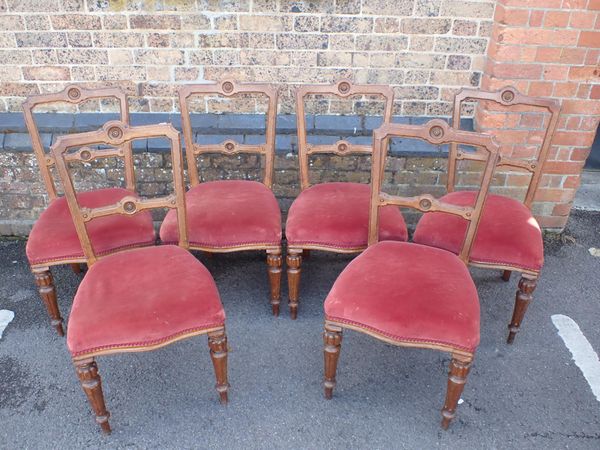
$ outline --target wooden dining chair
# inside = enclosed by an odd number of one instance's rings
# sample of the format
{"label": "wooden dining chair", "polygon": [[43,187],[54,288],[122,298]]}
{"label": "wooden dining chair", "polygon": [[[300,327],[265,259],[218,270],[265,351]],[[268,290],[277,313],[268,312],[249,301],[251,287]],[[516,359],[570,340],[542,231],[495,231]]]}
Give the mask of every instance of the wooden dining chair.
{"label": "wooden dining chair", "polygon": [[[124,122],[110,121],[100,130],[60,137],[52,147],[55,164],[65,190],[65,196],[89,269],[82,281],[75,296],[67,330],[67,344],[83,389],[86,394],[103,431],[110,432],[109,414],[106,408],[96,361],[97,356],[120,353],[150,351],[189,337],[206,334],[217,379],[216,388],[223,404],[228,401],[227,362],[227,341],[225,331],[225,315],[214,280],[206,268],[186,250],[188,239],[186,219],[182,156],[179,134],[170,124],[162,124],[131,127]],[[170,141],[173,172],[173,194],[161,198],[142,199],[134,195],[125,196],[114,204],[97,207],[84,206],[77,195],[68,165],[75,161],[88,161],[100,158],[124,157],[123,146],[135,139],[165,138]],[[125,250],[107,255],[100,254],[98,245],[89,230],[94,222],[107,217],[118,215],[131,218],[155,208],[167,208],[175,212],[179,234],[178,245],[165,245]],[[91,147],[107,143],[111,148],[97,149]]]}
{"label": "wooden dining chair", "polygon": [[[460,127],[461,106],[464,101],[483,100],[514,109],[515,114],[521,112],[524,106],[545,110],[548,114],[543,140],[536,158],[524,159],[503,154],[499,157],[497,167],[506,167],[531,174],[525,197],[523,202],[503,195],[489,194],[468,264],[480,267],[503,270],[502,279],[508,281],[513,270],[522,273],[518,286],[512,319],[509,325],[508,344],[512,343],[520,327],[536,286],[543,265],[544,255],[542,232],[531,211],[531,206],[541,179],[560,111],[560,104],[554,100],[525,96],[512,87],[507,87],[495,92],[489,92],[463,88],[455,97],[452,122],[454,127]],[[417,225],[414,236],[415,242],[448,250],[455,253],[459,252],[466,224],[458,217],[443,213],[425,215]],[[442,197],[443,201],[460,206],[472,205],[475,200],[475,194],[467,191],[455,191],[457,162],[463,160],[477,161],[479,156],[463,151],[455,144],[450,144],[447,186],[448,194]]]}
{"label": "wooden dining chair", "polygon": [[[52,325],[60,336],[64,336],[63,321],[58,306],[55,286],[50,268],[57,265],[70,264],[76,273],[80,273],[80,264],[86,261],[74,224],[70,215],[65,197],[60,196],[52,171],[55,165],[54,157],[45,150],[34,114],[36,108],[64,102],[76,105],[92,99],[111,99],[119,104],[121,122],[128,123],[129,117],[127,97],[123,91],[117,88],[88,89],[75,85],[70,85],[60,92],[30,96],[23,104],[25,122],[32,141],[32,147],[40,169],[41,176],[49,197],[49,204],[34,225],[28,238],[26,249],[26,254],[41,297],[47,309]],[[132,217],[107,217],[95,222],[88,230],[97,247],[98,254],[103,255],[127,248],[154,245],[156,238],[150,213],[146,212]],[[134,167],[131,146],[127,143],[121,147],[124,164],[125,188],[110,188],[93,190],[78,194],[78,200],[83,206],[92,208],[114,203],[126,196],[133,195],[135,187]]]}
{"label": "wooden dining chair", "polygon": [[[285,233],[287,241],[287,272],[289,291],[289,305],[291,318],[296,319],[298,310],[302,256],[311,250],[318,250],[337,253],[360,253],[367,247],[369,203],[370,189],[368,184],[349,182],[325,182],[311,186],[309,176],[309,157],[318,154],[331,154],[339,156],[354,155],[371,155],[372,149],[371,145],[357,145],[342,139],[333,144],[312,145],[308,143],[305,107],[307,97],[317,95],[333,96],[350,101],[350,98],[359,95],[382,97],[384,102],[383,124],[391,121],[394,96],[393,90],[390,86],[355,84],[348,80],[342,80],[335,84],[329,85],[306,85],[298,87],[296,94],[297,127],[301,192],[293,202],[288,213]],[[403,241],[407,240],[407,229],[400,210],[393,205],[382,210],[380,226],[382,237],[386,239]]]}
{"label": "wooden dining chair", "polygon": [[[186,195],[189,230],[189,249],[212,253],[219,253],[249,250],[265,250],[267,255],[267,268],[270,287],[270,302],[273,314],[277,316],[279,312],[282,257],[281,252],[281,237],[282,233],[280,208],[272,190],[275,144],[278,89],[271,84],[241,83],[226,79],[217,83],[195,84],[184,85],[178,90],[183,132],[185,141],[188,172],[191,186]],[[229,138],[218,144],[202,144],[195,141],[188,103],[191,97],[201,95],[219,95],[228,98],[251,94],[268,99],[268,108],[266,112],[265,142],[256,144],[244,144]],[[208,154],[236,155],[245,153],[264,156],[264,177],[262,182],[246,180],[222,180],[201,182],[196,157]],[[175,212],[169,212],[160,228],[160,237],[163,243],[176,243],[178,239]]]}
{"label": "wooden dining chair", "polygon": [[[335,282],[324,304],[325,318],[324,345],[324,392],[327,399],[331,398],[336,382],[336,370],[341,347],[342,329],[348,329],[361,332],[392,345],[440,350],[451,354],[446,398],[442,412],[442,428],[447,428],[455,413],[480,337],[480,315],[478,294],[467,267],[474,239],[498,155],[498,146],[490,135],[452,129],[445,121],[435,119],[422,126],[385,124],[374,132],[372,175],[372,186],[369,221],[369,247],[346,267]],[[472,205],[458,206],[439,200],[428,194],[411,197],[392,196],[382,192],[381,166],[385,163],[386,149],[385,140],[393,137],[417,138],[434,144],[459,143],[475,147],[474,152],[485,162],[480,189],[474,193],[477,201]],[[458,255],[438,248],[412,243],[383,240],[379,226],[382,210],[389,205],[413,208],[425,213],[443,212],[458,217],[467,224]]]}

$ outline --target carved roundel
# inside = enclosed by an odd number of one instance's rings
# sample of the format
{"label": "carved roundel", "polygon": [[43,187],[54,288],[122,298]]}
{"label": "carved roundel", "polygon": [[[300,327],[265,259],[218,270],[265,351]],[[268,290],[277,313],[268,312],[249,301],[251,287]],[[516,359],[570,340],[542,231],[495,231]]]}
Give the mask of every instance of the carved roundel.
{"label": "carved roundel", "polygon": [[71,87],[67,92],[67,96],[72,100],[76,100],[80,98],[81,96],[81,92],[78,88],[74,87]]}
{"label": "carved roundel", "polygon": [[225,149],[228,151],[233,151],[235,147],[235,144],[232,142],[227,142],[225,145]]}
{"label": "carved roundel", "polygon": [[340,152],[344,152],[347,151],[348,147],[346,143],[342,143],[338,144],[338,149]]}
{"label": "carved roundel", "polygon": [[110,139],[119,139],[123,137],[123,131],[120,127],[116,126],[114,126],[109,128],[107,133]]}
{"label": "carved roundel", "polygon": [[222,88],[223,92],[228,93],[228,94],[233,92],[234,88],[234,86],[232,82],[230,81],[225,81],[224,83],[223,81]]}
{"label": "carved roundel", "polygon": [[92,156],[90,151],[88,150],[82,150],[80,153],[80,158],[85,161],[86,161],[90,160]]}
{"label": "carved roundel", "polygon": [[340,82],[338,86],[338,91],[342,94],[348,94],[350,91],[351,87],[349,82],[343,81],[344,82]]}
{"label": "carved roundel", "polygon": [[437,125],[434,125],[436,126],[431,127],[429,131],[430,136],[435,139],[440,139],[442,138],[444,134],[444,130],[441,126]]}
{"label": "carved roundel", "polygon": [[123,210],[127,213],[133,213],[135,212],[137,208],[135,203],[132,201],[128,201],[123,204]]}
{"label": "carved roundel", "polygon": [[515,93],[511,90],[506,90],[502,92],[501,97],[502,101],[505,103],[511,103],[515,98]]}
{"label": "carved roundel", "polygon": [[431,208],[432,204],[431,200],[427,199],[421,199],[419,202],[420,207],[424,210],[427,210]]}

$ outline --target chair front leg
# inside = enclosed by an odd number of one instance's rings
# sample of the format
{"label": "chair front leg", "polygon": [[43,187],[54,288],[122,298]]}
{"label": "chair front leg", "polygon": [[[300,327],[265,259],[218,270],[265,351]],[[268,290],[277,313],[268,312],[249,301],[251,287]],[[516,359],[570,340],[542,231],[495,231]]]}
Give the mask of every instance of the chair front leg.
{"label": "chair front leg", "polygon": [[76,371],[83,389],[95,414],[96,422],[100,425],[103,432],[109,434],[111,433],[111,428],[108,420],[110,415],[106,408],[102,389],[101,380],[95,360],[92,358],[80,361],[74,361]]}
{"label": "chair front leg", "polygon": [[448,383],[446,397],[442,412],[442,420],[441,424],[442,428],[446,430],[452,420],[456,415],[456,410],[458,402],[463,391],[472,362],[472,357],[453,355],[449,366]]}
{"label": "chair front leg", "polygon": [[208,344],[210,349],[210,353],[216,377],[216,389],[219,394],[221,404],[227,404],[228,400],[228,392],[229,386],[227,374],[227,358],[228,354],[227,343],[227,338],[224,329],[208,333]]}
{"label": "chair front leg", "polygon": [[516,295],[515,304],[512,319],[508,327],[509,329],[509,334],[507,340],[507,344],[512,344],[516,335],[519,330],[527,309],[533,297],[533,293],[537,285],[537,276],[523,274],[518,284],[518,289]]}
{"label": "chair front leg", "polygon": [[326,399],[331,399],[336,383],[336,376],[337,366],[341,349],[342,333],[342,328],[337,326],[326,323],[323,335],[324,345],[324,394]]}
{"label": "chair front leg", "polygon": [[290,316],[294,321],[297,317],[301,270],[302,256],[303,250],[296,248],[288,248],[286,261],[287,265],[288,291],[289,291],[289,302]]}
{"label": "chair front leg", "polygon": [[278,316],[280,311],[281,285],[282,259],[281,248],[274,250],[267,250],[267,266],[270,288],[270,301],[272,308],[272,312],[274,316]]}
{"label": "chair front leg", "polygon": [[63,320],[60,314],[57,301],[57,296],[52,274],[49,267],[39,267],[31,269],[34,276],[36,285],[37,285],[39,294],[45,305],[51,320],[51,324],[56,330],[59,336],[64,336],[63,324]]}

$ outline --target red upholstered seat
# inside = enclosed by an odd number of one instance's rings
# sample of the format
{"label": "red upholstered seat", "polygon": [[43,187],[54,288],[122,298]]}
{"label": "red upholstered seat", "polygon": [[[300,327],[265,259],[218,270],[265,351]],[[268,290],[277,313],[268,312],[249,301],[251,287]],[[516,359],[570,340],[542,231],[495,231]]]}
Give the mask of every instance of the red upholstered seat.
{"label": "red upholstered seat", "polygon": [[[470,257],[470,262],[503,265],[539,272],[543,264],[543,242],[540,227],[528,208],[517,200],[503,196],[490,194],[487,198]],[[464,238],[467,222],[458,216],[435,212],[424,215],[418,223],[413,239],[417,243],[445,249],[455,253],[459,252]],[[461,206],[474,205],[477,192],[467,191],[449,193],[440,200]]]}
{"label": "red upholstered seat", "polygon": [[[223,248],[254,244],[281,245],[281,213],[276,199],[272,191],[263,184],[255,181],[237,180],[223,180],[202,183],[190,189],[186,194],[186,204],[190,245],[201,247]],[[161,227],[160,234],[161,240],[166,243],[176,243],[178,239],[176,212],[172,210],[167,215]]]}
{"label": "red upholstered seat", "polygon": [[[365,184],[342,182],[316,184],[301,192],[299,196],[293,202],[289,211],[286,226],[286,237],[289,245],[316,245],[334,248],[359,248],[367,246],[370,196],[370,186]],[[395,206],[387,206],[380,209],[380,240],[394,240],[403,241],[407,240],[407,228],[399,208]]]}
{"label": "red upholstered seat", "polygon": [[371,246],[348,265],[337,279],[324,304],[326,319],[352,325],[384,335],[396,341],[442,345],[473,352],[479,343],[479,331],[480,317],[477,291],[467,268],[458,257],[444,250],[410,243],[385,241]]}
{"label": "red upholstered seat", "polygon": [[67,339],[68,348],[75,357],[103,349],[141,347],[159,344],[183,334],[224,325],[225,315],[214,280],[206,268],[188,252],[180,247],[168,245],[143,248],[121,252],[104,257],[91,267],[81,283],[75,296],[68,326]]}
{"label": "red upholstered seat", "polygon": [[[52,201],[34,225],[27,242],[26,252],[29,262],[33,265],[71,260],[84,257],[83,252],[65,197],[61,197]],[[142,212],[132,216],[116,215],[99,218],[87,223],[88,234],[97,254],[102,255],[121,249],[155,244],[155,234],[151,214],[147,212]],[[77,197],[81,206],[91,208],[115,204],[124,197],[135,195],[131,191],[120,188],[109,188],[79,193]]]}

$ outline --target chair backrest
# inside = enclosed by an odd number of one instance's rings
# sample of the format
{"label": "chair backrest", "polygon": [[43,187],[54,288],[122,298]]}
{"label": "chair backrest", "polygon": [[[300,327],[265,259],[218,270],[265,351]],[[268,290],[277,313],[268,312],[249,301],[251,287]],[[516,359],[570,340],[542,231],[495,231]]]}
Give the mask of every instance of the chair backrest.
{"label": "chair backrest", "polygon": [[[467,131],[451,128],[444,120],[434,119],[421,126],[397,124],[384,124],[373,132],[373,153],[371,193],[369,224],[369,245],[375,244],[378,240],[378,232],[379,208],[388,205],[394,205],[416,209],[422,212],[442,212],[459,216],[468,221],[467,228],[459,256],[463,262],[467,263],[477,229],[484,204],[498,159],[499,146],[491,135]],[[475,147],[473,154],[478,155],[478,160],[485,162],[480,189],[473,206],[458,206],[438,200],[431,195],[427,194],[410,197],[394,196],[382,192],[382,167],[384,166],[387,150],[386,140],[394,137],[417,138],[436,145],[454,143]]]}
{"label": "chair backrest", "polygon": [[[51,147],[59,177],[64,187],[66,199],[86,258],[89,265],[93,264],[98,258],[95,252],[86,227],[87,222],[102,217],[119,214],[132,215],[145,210],[160,208],[176,209],[179,233],[179,246],[188,248],[188,239],[185,206],[185,188],[183,172],[183,160],[179,132],[167,123],[132,127],[125,123],[117,121],[109,121],[99,130],[83,133],[60,136]],[[67,164],[74,161],[88,162],[98,158],[125,157],[124,146],[138,139],[160,138],[165,137],[170,141],[174,187],[174,193],[168,196],[149,199],[141,199],[133,195],[125,197],[115,204],[94,208],[81,207],[78,202],[73,181]],[[89,146],[108,144],[112,148],[102,149],[94,149]]]}
{"label": "chair backrest", "polygon": [[[120,88],[107,88],[89,89],[76,85],[69,85],[60,92],[29,96],[23,104],[23,109],[26,126],[31,137],[33,150],[39,165],[44,184],[51,200],[57,197],[56,186],[50,169],[55,164],[54,159],[50,153],[46,153],[40,136],[38,127],[34,117],[34,109],[39,106],[62,102],[76,104],[93,99],[114,99],[118,101],[120,112],[120,120],[124,123],[129,123],[129,112],[127,96]],[[125,180],[127,189],[133,190],[135,186],[133,159],[131,148],[128,144],[124,149]]]}
{"label": "chair backrest", "polygon": [[[473,89],[463,89],[456,94],[453,107],[452,126],[458,130],[460,126],[462,101],[479,100],[491,101],[499,105],[510,107],[519,105],[543,108],[549,112],[550,117],[537,158],[531,159],[522,159],[500,155],[497,165],[499,167],[504,166],[526,171],[532,174],[523,203],[530,208],[535,196],[543,171],[543,166],[547,158],[551,143],[552,137],[556,128],[560,111],[560,105],[557,100],[532,97],[521,94],[514,87],[508,86],[494,92],[490,92]],[[449,153],[447,187],[448,192],[452,192],[455,187],[457,160],[476,160],[477,156],[458,150],[458,143],[451,143]],[[501,133],[502,129],[497,131]]]}
{"label": "chair backrest", "polygon": [[375,95],[383,97],[385,102],[383,120],[383,124],[391,122],[394,98],[394,91],[390,86],[384,85],[354,84],[349,80],[343,79],[334,84],[324,85],[302,85],[296,91],[296,99],[297,131],[299,154],[299,163],[301,187],[302,191],[310,186],[309,175],[309,156],[318,153],[326,154],[327,153],[342,156],[352,154],[371,154],[373,148],[369,145],[356,145],[344,140],[340,140],[333,144],[325,145],[312,145],[307,142],[307,132],[305,106],[306,97],[310,95],[334,95],[344,99],[357,95]]}
{"label": "chair backrest", "polygon": [[[218,82],[199,84],[191,84],[183,85],[178,91],[183,133],[186,145],[186,153],[188,172],[191,185],[196,186],[200,181],[196,158],[199,154],[208,153],[222,153],[228,155],[234,155],[242,153],[249,153],[264,154],[265,162],[263,184],[268,187],[272,187],[274,165],[278,88],[274,85],[262,83],[239,83],[231,79],[225,79]],[[266,96],[268,100],[268,106],[266,114],[265,142],[258,144],[243,144],[229,138],[218,144],[199,144],[195,142],[188,105],[189,98],[194,95],[206,95],[208,94],[217,94],[227,97],[231,97],[241,94],[257,94]]]}

